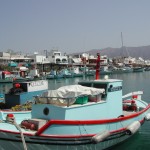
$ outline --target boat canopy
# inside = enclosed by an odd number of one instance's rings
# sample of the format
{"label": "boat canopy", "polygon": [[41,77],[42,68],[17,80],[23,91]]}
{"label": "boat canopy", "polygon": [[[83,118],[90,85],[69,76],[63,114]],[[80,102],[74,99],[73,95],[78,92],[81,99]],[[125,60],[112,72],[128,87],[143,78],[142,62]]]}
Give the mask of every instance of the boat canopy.
{"label": "boat canopy", "polygon": [[69,86],[64,86],[59,88],[56,90],[50,90],[46,92],[45,92],[41,95],[44,97],[53,97],[68,98],[79,97],[85,95],[97,95],[105,92],[105,90],[103,89],[99,89],[91,87],[87,87],[79,85],[67,85]]}

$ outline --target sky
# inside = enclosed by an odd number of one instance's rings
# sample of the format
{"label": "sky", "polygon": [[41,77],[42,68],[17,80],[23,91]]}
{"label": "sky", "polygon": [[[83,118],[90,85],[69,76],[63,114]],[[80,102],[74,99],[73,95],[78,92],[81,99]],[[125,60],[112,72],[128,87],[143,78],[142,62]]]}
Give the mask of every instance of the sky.
{"label": "sky", "polygon": [[0,0],[0,51],[5,52],[10,49],[16,52],[20,52],[26,54],[36,52],[44,52],[44,50],[48,50],[57,49],[63,53],[85,52],[92,49],[101,49],[109,47],[118,48],[122,46],[121,39],[121,31],[123,36],[123,45],[128,47],[132,47],[145,46],[150,45],[150,0]]}

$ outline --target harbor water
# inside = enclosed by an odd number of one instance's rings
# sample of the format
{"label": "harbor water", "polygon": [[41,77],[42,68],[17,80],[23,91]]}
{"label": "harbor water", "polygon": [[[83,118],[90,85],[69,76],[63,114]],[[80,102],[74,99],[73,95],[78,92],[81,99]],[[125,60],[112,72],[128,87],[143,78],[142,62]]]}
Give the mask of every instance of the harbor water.
{"label": "harbor water", "polygon": [[[150,71],[146,72],[132,73],[116,74],[113,74],[108,77],[110,78],[119,79],[123,80],[123,95],[131,92],[138,91],[143,91],[144,93],[142,97],[142,99],[149,103],[150,103]],[[141,128],[138,133],[137,133],[129,139],[126,141],[110,149],[115,150],[146,150],[150,149],[150,120],[149,122],[145,122],[145,123]],[[80,81],[85,79],[86,80],[94,79],[94,77],[90,77],[69,78],[65,78],[61,79],[49,80],[49,89],[56,89],[62,86],[67,85],[76,84]],[[12,86],[12,84],[1,84],[0,82],[0,93],[7,93]],[[102,79],[105,76],[101,76]],[[86,147],[87,149],[88,150],[88,147]]]}

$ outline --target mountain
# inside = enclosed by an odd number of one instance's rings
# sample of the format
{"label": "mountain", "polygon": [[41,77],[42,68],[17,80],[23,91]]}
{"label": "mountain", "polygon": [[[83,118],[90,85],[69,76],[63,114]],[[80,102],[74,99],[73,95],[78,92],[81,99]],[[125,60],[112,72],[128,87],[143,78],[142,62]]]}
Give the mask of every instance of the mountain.
{"label": "mountain", "polygon": [[150,44],[149,46],[133,47],[127,47],[115,48],[107,47],[109,48],[100,49],[96,49],[90,50],[85,53],[88,53],[93,55],[97,55],[95,54],[100,53],[100,55],[106,55],[109,57],[107,58],[112,58],[120,56],[129,56],[137,58],[142,57],[144,59],[150,59]]}

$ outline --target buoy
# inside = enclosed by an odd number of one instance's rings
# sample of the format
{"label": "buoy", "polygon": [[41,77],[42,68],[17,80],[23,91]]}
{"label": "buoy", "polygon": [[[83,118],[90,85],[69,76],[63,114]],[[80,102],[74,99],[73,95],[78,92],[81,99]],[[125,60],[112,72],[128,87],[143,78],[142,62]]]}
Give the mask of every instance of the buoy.
{"label": "buoy", "polygon": [[126,133],[129,135],[131,135],[137,132],[141,125],[139,121],[135,121],[129,125],[126,129]]}
{"label": "buoy", "polygon": [[104,80],[108,80],[109,78],[108,74],[107,76],[106,74],[104,77]]}
{"label": "buoy", "polygon": [[29,121],[31,120],[23,120],[21,123],[21,127],[26,128],[24,129],[36,130],[36,125],[33,123]]}
{"label": "buoy", "polygon": [[148,113],[145,115],[145,118],[148,122],[150,119],[150,113]]}
{"label": "buoy", "polygon": [[16,83],[15,86],[15,88],[20,88],[20,84],[18,83]]}
{"label": "buoy", "polygon": [[14,122],[15,118],[13,114],[7,114],[6,119],[7,122]]}
{"label": "buoy", "polygon": [[104,140],[108,137],[110,136],[110,132],[108,130],[104,130],[106,131],[103,131],[93,136],[91,140],[92,140],[92,142],[96,144]]}
{"label": "buoy", "polygon": [[132,95],[133,100],[134,99],[137,99],[138,97],[138,95]]}

